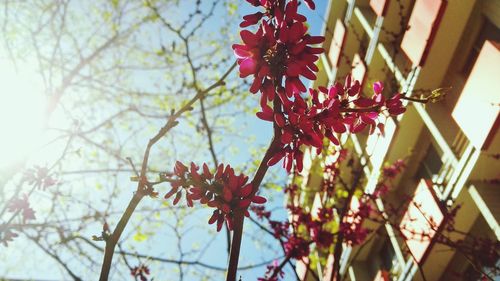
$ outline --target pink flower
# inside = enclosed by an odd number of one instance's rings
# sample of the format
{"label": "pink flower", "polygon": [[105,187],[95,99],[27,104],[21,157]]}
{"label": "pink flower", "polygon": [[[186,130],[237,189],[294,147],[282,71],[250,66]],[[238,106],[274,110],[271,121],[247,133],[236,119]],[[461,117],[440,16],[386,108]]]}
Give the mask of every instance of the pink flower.
{"label": "pink flower", "polygon": [[[317,90],[309,89],[309,100],[294,92],[293,100],[289,100],[286,91],[278,90],[277,94],[282,104],[282,112],[274,112],[270,106],[263,105],[262,111],[257,113],[258,118],[268,121],[274,122],[281,130],[280,138],[282,147],[268,160],[268,165],[272,166],[284,158],[283,167],[290,172],[294,162],[297,171],[301,172],[303,155],[301,145],[315,147],[318,153],[322,150],[324,137],[328,139],[336,145],[340,144],[339,135],[348,132],[355,134],[369,127],[370,135],[376,129],[383,130],[383,124],[378,121],[380,115],[385,111],[391,114],[402,114],[405,109],[402,105],[398,95],[386,101],[381,93],[383,86],[379,81],[373,85],[375,93],[371,99],[361,96],[359,81],[352,81],[348,74],[344,85],[337,83],[328,88],[321,87]],[[324,98],[320,102],[320,95]]]}
{"label": "pink flower", "polygon": [[[315,80],[316,78],[315,74],[318,70],[315,64],[323,50],[322,48],[315,48],[308,45],[321,43],[324,39],[323,37],[313,36],[306,34],[307,29],[303,22],[295,22],[290,26],[284,24],[278,28],[265,22],[263,22],[255,34],[247,30],[240,31],[240,35],[244,44],[234,44],[233,49],[238,61],[240,72],[240,77],[255,76],[250,90],[253,94],[260,90],[263,94],[266,91],[275,91],[273,85],[272,81],[280,81],[285,77],[285,91],[290,98],[294,93],[306,92],[306,88],[299,78],[302,76],[308,79]],[[273,97],[268,97],[270,101]]]}
{"label": "pink flower", "polygon": [[193,201],[197,201],[210,207],[216,208],[209,220],[209,224],[217,223],[217,231],[220,231],[225,222],[232,231],[234,211],[243,210],[245,215],[249,217],[248,208],[251,203],[260,204],[264,204],[266,199],[255,194],[251,183],[247,183],[248,177],[242,174],[236,175],[233,168],[229,165],[225,166],[220,164],[214,174],[211,172],[206,164],[203,164],[203,168],[200,174],[199,167],[192,162],[189,168],[177,160],[174,169],[174,173],[177,178],[170,181],[172,188],[165,196],[165,200],[175,195],[173,202],[174,205],[178,204],[184,192],[186,201],[189,207],[193,207]]}
{"label": "pink flower", "polygon": [[34,168],[29,169],[24,172],[24,178],[28,183],[33,185],[34,184],[38,185],[38,187],[45,190],[47,188],[56,184],[58,182],[53,177],[49,175],[49,171],[48,168],[44,167],[35,166]]}
{"label": "pink flower", "polygon": [[399,159],[391,165],[383,168],[383,175],[385,178],[392,179],[396,177],[397,175],[401,173],[406,166],[404,160]]}
{"label": "pink flower", "polygon": [[360,244],[364,241],[371,230],[364,227],[363,224],[366,219],[369,218],[373,211],[369,195],[363,195],[359,200],[359,206],[354,210],[350,209],[339,226],[339,232],[343,234],[345,242],[350,245],[356,245]]}
{"label": "pink flower", "polygon": [[263,94],[261,104],[263,105],[269,100],[273,100],[276,88],[283,86],[288,97],[292,97],[294,93],[306,92],[306,88],[300,79],[301,76],[312,80],[316,79],[315,73],[318,69],[315,64],[323,50],[322,48],[317,48],[310,46],[324,41],[324,37],[307,35],[307,28],[304,23],[305,17],[297,13],[298,2],[296,0],[290,1],[285,5],[285,1],[262,0],[264,1],[248,1],[255,6],[261,6],[265,8],[265,12],[259,12],[245,16],[240,26],[244,27],[261,22],[256,34],[244,29],[239,33],[244,44],[234,44],[233,49],[240,67],[240,77],[246,77],[252,74],[254,78],[249,92],[255,93],[259,91]]}
{"label": "pink flower", "polygon": [[11,212],[17,212],[19,211],[22,215],[23,219],[23,223],[26,223],[27,220],[32,220],[36,218],[34,210],[31,208],[28,199],[28,195],[24,194],[22,199],[20,198],[13,198],[9,203],[7,209]]}
{"label": "pink flower", "polygon": [[279,239],[286,237],[289,235],[289,228],[290,224],[288,222],[284,222],[269,220],[269,223],[274,232],[274,236]]}
{"label": "pink flower", "polygon": [[365,228],[359,223],[353,224],[344,222],[340,224],[339,231],[343,233],[345,243],[349,244],[350,245],[358,245],[362,243],[366,238],[367,236],[371,231],[371,230]]}
{"label": "pink flower", "polygon": [[240,23],[240,27],[247,27],[256,24],[261,20],[264,15],[265,14],[261,12],[257,12],[257,13],[244,16],[243,19],[244,21]]}
{"label": "pink flower", "polygon": [[270,211],[266,211],[264,206],[260,206],[252,205],[251,207],[250,205],[250,210],[252,210],[257,216],[261,220],[265,218],[265,219],[269,219],[271,215],[271,213]]}
{"label": "pink flower", "polygon": [[387,101],[385,105],[388,111],[391,115],[399,115],[405,112],[406,110],[405,106],[404,108],[401,101],[401,94],[399,93],[397,93],[388,100]]}
{"label": "pink flower", "polygon": [[[260,281],[277,281],[280,279],[278,278],[283,278],[285,273],[279,268],[279,264],[277,260],[274,260],[272,265],[269,265],[267,266],[267,270],[265,274],[265,277],[261,277],[256,280]],[[272,277],[273,273],[278,270],[280,271],[276,273],[274,277]]]}
{"label": "pink flower", "polygon": [[313,228],[312,231],[312,238],[313,240],[316,244],[318,248],[323,249],[327,249],[333,244],[334,240],[334,233],[333,235],[331,231],[324,230],[320,228]]}
{"label": "pink flower", "polygon": [[0,229],[0,235],[4,234],[2,235],[4,236],[0,236],[0,242],[6,247],[8,247],[8,243],[13,241],[14,239],[15,238],[19,236],[19,235],[15,233],[8,229],[2,231],[2,229]]}

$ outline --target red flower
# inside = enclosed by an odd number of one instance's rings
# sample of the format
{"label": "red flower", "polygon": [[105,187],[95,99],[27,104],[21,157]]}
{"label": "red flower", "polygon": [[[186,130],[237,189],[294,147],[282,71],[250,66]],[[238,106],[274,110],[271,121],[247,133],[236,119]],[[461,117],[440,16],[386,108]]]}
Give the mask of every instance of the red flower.
{"label": "red flower", "polygon": [[271,220],[269,220],[269,223],[274,233],[274,237],[278,238],[279,239],[283,238],[288,237],[289,233],[289,228],[290,224],[287,222],[283,222]]}
{"label": "red flower", "polygon": [[367,235],[372,231],[363,227],[358,223],[354,224],[343,222],[342,221],[339,228],[339,232],[343,233],[345,243],[349,244],[350,245],[359,245],[365,240],[367,236]]}
{"label": "red flower", "polygon": [[258,23],[264,15],[265,14],[261,12],[257,12],[257,13],[244,16],[243,19],[244,21],[240,23],[240,27],[247,27]]}
{"label": "red flower", "polygon": [[392,179],[396,177],[397,175],[401,173],[406,166],[404,160],[399,159],[391,165],[383,168],[383,175],[385,178]]}
{"label": "red flower", "polygon": [[137,280],[138,277],[141,281],[147,281],[147,276],[150,275],[150,271],[148,267],[145,265],[141,264],[141,265],[133,267],[131,270],[130,274]]}
{"label": "red flower", "polygon": [[[265,274],[265,277],[261,277],[256,280],[261,281],[277,281],[280,279],[278,278],[283,278],[285,273],[281,270],[283,269],[279,269],[279,264],[277,260],[275,260],[272,265],[269,265],[267,266],[267,270]],[[271,277],[275,271],[276,271],[278,270],[280,271],[276,273],[274,277]]]}
{"label": "red flower", "polygon": [[206,204],[210,207],[216,208],[209,220],[209,224],[217,223],[217,231],[220,231],[225,221],[232,231],[234,211],[238,210],[243,210],[245,215],[249,217],[248,208],[251,203],[262,204],[266,202],[265,198],[254,194],[252,183],[247,183],[248,177],[242,174],[235,175],[234,169],[229,166],[219,165],[215,173],[211,173],[206,164],[203,164],[203,173],[198,173],[199,167],[192,162],[189,169],[182,162],[177,161],[174,168],[174,173],[178,178],[171,181],[172,188],[165,196],[165,200],[176,194],[173,203],[176,206],[182,197],[183,191],[185,189],[185,198],[188,206],[193,207],[193,201],[198,201],[202,204]]}
{"label": "red flower", "polygon": [[305,4],[311,9],[314,10],[315,8],[315,4],[313,0],[304,0]]}
{"label": "red flower", "polygon": [[267,9],[265,13],[260,12],[245,16],[241,26],[247,26],[257,23],[265,16],[270,19],[263,20],[255,34],[247,30],[239,32],[243,42],[242,46],[238,44],[233,45],[234,52],[238,59],[241,77],[255,76],[250,90],[253,94],[260,90],[265,96],[263,100],[272,100],[274,95],[267,92],[275,92],[276,83],[283,80],[287,95],[291,97],[294,93],[306,92],[306,88],[299,78],[301,76],[312,80],[316,79],[314,72],[318,71],[315,62],[323,51],[323,48],[314,48],[309,45],[322,43],[325,37],[306,35],[307,29],[304,23],[305,17],[297,13],[297,0],[291,1],[285,6],[283,1],[262,1],[248,1],[255,6],[262,6]]}
{"label": "red flower", "polygon": [[331,233],[331,231],[327,231],[320,228],[315,228],[313,229],[312,230],[312,238],[315,243],[316,243],[317,247],[323,249],[328,249],[333,243],[334,239],[334,234]]}
{"label": "red flower", "polygon": [[401,94],[399,93],[397,93],[388,100],[387,101],[385,105],[388,111],[391,115],[399,115],[405,112],[406,110],[407,109],[403,107],[401,100]]}
{"label": "red flower", "polygon": [[368,195],[363,195],[359,200],[359,206],[355,209],[350,209],[339,226],[339,231],[344,235],[344,239],[347,244],[352,245],[356,245],[360,244],[364,241],[371,230],[364,227],[363,226],[364,221],[368,218],[373,211],[370,198]]}
{"label": "red flower", "polygon": [[271,213],[270,211],[266,211],[264,206],[258,206],[252,205],[250,208],[257,216],[261,220],[265,218],[265,219],[269,219],[271,215]]}
{"label": "red flower", "polygon": [[309,242],[302,238],[295,236],[291,236],[284,244],[285,251],[288,257],[289,256],[290,256],[295,259],[300,259],[309,255]]}
{"label": "red flower", "polygon": [[[371,99],[361,96],[359,81],[352,81],[348,74],[345,84],[336,83],[329,88],[319,87],[319,91],[311,89],[308,101],[296,92],[293,96],[293,101],[289,100],[282,90],[278,90],[277,94],[282,104],[282,112],[274,112],[269,106],[264,105],[261,112],[257,113],[258,118],[268,121],[274,121],[281,130],[280,138],[282,146],[271,158],[268,162],[270,166],[275,164],[284,158],[283,166],[290,172],[292,167],[292,163],[295,162],[296,170],[301,172],[303,154],[300,147],[303,145],[315,147],[318,153],[323,149],[323,138],[327,138],[336,145],[340,144],[338,135],[346,132],[357,133],[369,128],[372,134],[376,129],[383,130],[383,124],[378,121],[379,116],[385,111],[391,114],[401,114],[405,110],[400,100],[400,96],[396,95],[387,101],[383,97],[381,93],[383,87],[380,82],[375,83],[374,88],[375,93]],[[319,100],[322,95],[322,101]]]}

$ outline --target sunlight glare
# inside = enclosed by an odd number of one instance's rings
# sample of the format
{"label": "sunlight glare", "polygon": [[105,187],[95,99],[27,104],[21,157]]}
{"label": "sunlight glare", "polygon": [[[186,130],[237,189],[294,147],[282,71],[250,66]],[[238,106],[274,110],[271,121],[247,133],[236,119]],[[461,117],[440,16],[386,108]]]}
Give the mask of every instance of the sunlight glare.
{"label": "sunlight glare", "polygon": [[41,84],[37,79],[38,75],[29,65],[17,65],[17,71],[11,61],[4,58],[0,58],[0,130],[1,134],[0,141],[0,169],[15,165],[24,159],[36,146],[41,134],[43,123],[45,106]]}

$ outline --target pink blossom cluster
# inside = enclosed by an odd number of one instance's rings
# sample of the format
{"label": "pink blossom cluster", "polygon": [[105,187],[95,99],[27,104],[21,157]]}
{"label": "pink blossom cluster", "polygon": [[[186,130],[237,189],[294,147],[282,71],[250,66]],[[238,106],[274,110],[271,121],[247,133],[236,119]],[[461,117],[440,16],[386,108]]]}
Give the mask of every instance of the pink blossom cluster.
{"label": "pink blossom cluster", "polygon": [[57,180],[52,176],[49,173],[49,169],[46,167],[35,166],[34,168],[27,169],[24,173],[24,180],[25,180],[31,185],[36,185],[40,188],[45,190],[47,188],[56,184],[57,184]]}
{"label": "pink blossom cluster", "polygon": [[255,194],[252,183],[247,183],[248,177],[242,174],[236,175],[234,169],[229,165],[225,166],[220,164],[214,174],[210,171],[206,163],[203,164],[202,172],[198,172],[199,168],[196,164],[191,163],[189,168],[182,163],[177,161],[174,168],[174,177],[170,182],[172,189],[165,196],[165,200],[175,195],[173,202],[174,206],[179,202],[184,191],[187,204],[189,207],[193,207],[193,201],[197,201],[215,209],[209,220],[209,224],[217,223],[217,231],[220,231],[225,220],[229,229],[232,230],[233,224],[233,219],[236,211],[242,210],[246,216],[249,216],[248,209],[251,203],[262,204],[266,202],[266,199]]}
{"label": "pink blossom cluster", "polygon": [[363,196],[359,201],[359,205],[357,208],[353,208],[349,209],[347,213],[344,217],[339,227],[339,233],[342,233],[343,237],[345,243],[349,245],[358,245],[365,241],[366,237],[372,231],[369,229],[364,227],[363,224],[366,219],[370,217],[374,210],[373,210],[369,196]]}
{"label": "pink blossom cluster", "polygon": [[[273,100],[275,89],[283,86],[287,96],[292,97],[295,93],[306,92],[306,87],[300,79],[302,77],[312,80],[316,79],[315,73],[318,69],[315,63],[324,50],[311,45],[322,43],[325,37],[320,36],[312,36],[307,33],[306,17],[298,12],[299,1],[295,0],[288,1],[282,0],[268,0],[260,1],[246,0],[254,6],[264,8],[264,12],[260,11],[254,14],[244,16],[240,26],[244,27],[259,24],[255,34],[248,30],[241,30],[240,35],[244,44],[234,44],[233,49],[240,67],[240,77],[254,76],[250,91],[253,93],[262,92],[261,104]],[[307,2],[312,6],[314,6],[311,0]]]}
{"label": "pink blossom cluster", "polygon": [[267,269],[265,275],[267,277],[261,277],[256,280],[260,281],[277,281],[280,279],[278,278],[283,278],[285,274],[279,266],[278,262],[276,259],[272,264],[267,266]]}
{"label": "pink blossom cluster", "polygon": [[24,194],[22,198],[14,198],[10,200],[8,204],[7,209],[9,212],[20,212],[20,215],[21,213],[23,219],[23,223],[26,223],[26,221],[36,219],[35,215],[35,211],[30,207],[30,204],[28,200],[28,195]]}
{"label": "pink blossom cluster", "polygon": [[378,82],[374,86],[374,93],[370,99],[361,95],[359,81],[352,81],[348,74],[345,84],[336,83],[329,88],[321,87],[317,90],[310,89],[310,103],[300,95],[295,93],[293,101],[288,99],[281,90],[276,91],[282,105],[282,111],[276,111],[266,104],[262,106],[262,111],[257,113],[258,118],[273,122],[281,129],[281,149],[269,160],[268,165],[273,165],[285,158],[283,164],[287,171],[291,170],[294,161],[297,171],[301,172],[303,155],[300,145],[313,146],[319,154],[323,147],[323,139],[326,138],[336,145],[340,144],[338,135],[345,133],[358,133],[368,127],[371,134],[377,128],[382,131],[384,124],[379,121],[380,115],[384,112],[395,115],[403,113],[405,109],[402,105],[400,93],[386,100],[382,94],[382,84]]}
{"label": "pink blossom cluster", "polygon": [[8,243],[13,241],[14,239],[15,238],[19,236],[18,234],[9,229],[3,229],[1,228],[6,226],[0,226],[0,243],[2,243],[6,248],[8,245]]}
{"label": "pink blossom cluster", "polygon": [[[28,200],[28,195],[24,194],[21,198],[15,197],[8,201],[6,210],[13,213],[13,217],[19,213],[22,217],[23,224],[25,224],[28,220],[32,220],[36,219],[35,215],[35,211],[32,209]],[[8,224],[3,224],[5,225],[0,225],[0,243],[7,247],[9,242],[12,242],[15,238],[19,236],[18,234],[13,231],[12,227]]]}
{"label": "pink blossom cluster", "polygon": [[135,278],[135,280],[147,281],[149,279],[146,277],[150,275],[150,271],[148,267],[146,265],[142,264],[141,265],[133,267],[130,271],[131,275]]}

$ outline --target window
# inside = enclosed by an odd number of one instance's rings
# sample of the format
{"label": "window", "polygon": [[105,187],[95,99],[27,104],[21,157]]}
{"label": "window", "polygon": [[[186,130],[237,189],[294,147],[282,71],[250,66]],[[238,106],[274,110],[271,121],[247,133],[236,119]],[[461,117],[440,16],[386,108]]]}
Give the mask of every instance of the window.
{"label": "window", "polygon": [[416,175],[416,178],[421,179],[421,178],[433,180],[434,178],[438,176],[440,170],[443,164],[441,157],[435,147],[431,144],[428,149],[421,163]]}
{"label": "window", "polygon": [[416,0],[414,7],[409,20],[409,28],[405,33],[401,43],[401,48],[413,63],[420,66],[424,65],[427,55],[444,13],[447,2],[446,1],[432,0]]}
{"label": "window", "polygon": [[500,42],[500,29],[493,24],[487,19],[485,18],[480,32],[477,37],[473,46],[462,69],[461,73],[467,78],[469,75],[485,42],[487,40],[493,41]]}
{"label": "window", "polygon": [[379,253],[380,258],[381,262],[381,268],[382,270],[390,272],[393,267],[397,262],[397,260],[395,256],[395,252],[389,240],[386,240],[384,244]]}

